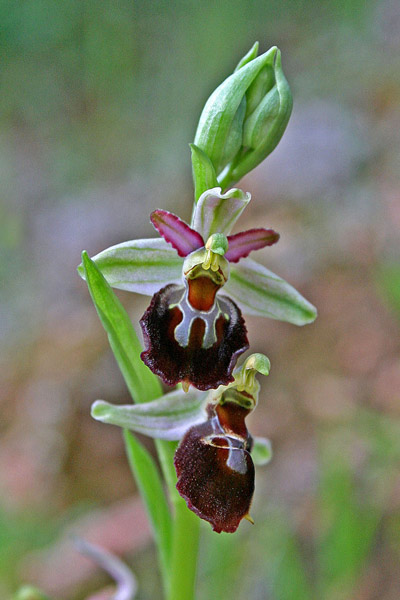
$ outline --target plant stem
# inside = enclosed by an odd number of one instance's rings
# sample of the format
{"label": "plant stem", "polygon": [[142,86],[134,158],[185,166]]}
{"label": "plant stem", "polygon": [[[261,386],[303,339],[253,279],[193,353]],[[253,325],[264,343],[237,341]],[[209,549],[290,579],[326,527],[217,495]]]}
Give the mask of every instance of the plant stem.
{"label": "plant stem", "polygon": [[188,509],[184,500],[175,492],[174,502],[175,510],[175,516],[173,530],[173,535],[171,565],[171,575],[170,575],[168,600],[194,600],[195,596],[195,588],[200,526],[200,519],[192,512]]}
{"label": "plant stem", "polygon": [[157,451],[170,499],[174,509],[174,514],[169,575],[169,581],[164,583],[164,589],[168,589],[167,600],[190,600],[194,599],[200,523],[200,519],[186,507],[186,503],[176,490],[176,476],[173,464],[173,458],[177,443],[155,440]]}
{"label": "plant stem", "polygon": [[174,465],[174,456],[177,446],[177,442],[173,442],[159,439],[155,439],[155,445],[162,472],[170,501],[174,504],[174,499],[177,492],[175,488],[176,482],[176,475]]}

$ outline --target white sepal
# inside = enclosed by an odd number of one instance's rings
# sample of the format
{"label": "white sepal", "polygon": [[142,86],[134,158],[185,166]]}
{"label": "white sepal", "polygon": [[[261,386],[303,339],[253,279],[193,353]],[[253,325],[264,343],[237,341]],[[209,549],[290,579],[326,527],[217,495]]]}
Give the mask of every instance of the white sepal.
{"label": "white sepal", "polygon": [[248,258],[244,258],[237,264],[231,264],[230,277],[224,288],[224,292],[236,302],[244,314],[261,316],[289,322],[298,325],[303,325],[313,322],[318,314],[315,307],[302,296],[294,287],[262,265]]}
{"label": "white sepal", "polygon": [[115,405],[99,400],[93,403],[91,411],[92,417],[102,422],[119,426],[155,438],[169,440],[179,440],[190,427],[206,420],[206,401],[208,393],[193,389],[186,393],[181,389],[170,392],[151,402],[129,405]]}
{"label": "white sepal", "polygon": [[236,188],[229,189],[225,194],[221,194],[221,187],[215,187],[202,193],[194,209],[191,226],[195,230],[202,235],[204,241],[207,241],[210,236],[215,233],[222,233],[228,236],[236,222],[251,199],[251,194]]}
{"label": "white sepal", "polygon": [[[174,283],[180,283],[182,279],[182,269],[183,259],[179,257],[176,251],[162,238],[154,238],[150,239],[142,239],[129,241],[115,245],[101,252],[92,258],[109,284],[115,288],[151,296],[167,284]],[[78,268],[79,274],[83,277],[83,268],[80,264]]]}

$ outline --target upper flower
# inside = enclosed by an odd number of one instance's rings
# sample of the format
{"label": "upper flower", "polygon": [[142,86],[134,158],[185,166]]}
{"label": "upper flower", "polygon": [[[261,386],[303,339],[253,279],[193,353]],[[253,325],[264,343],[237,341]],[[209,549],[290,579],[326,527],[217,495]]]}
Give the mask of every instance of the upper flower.
{"label": "upper flower", "polygon": [[206,213],[216,214],[199,202],[193,220],[198,230],[190,227],[175,215],[163,210],[155,210],[151,216],[151,222],[163,238],[174,247],[179,256],[184,258],[182,270],[183,286],[168,285],[153,296],[152,302],[141,320],[146,345],[146,349],[141,355],[144,362],[170,386],[182,381],[187,387],[190,383],[203,390],[228,384],[233,379],[232,372],[238,356],[248,348],[245,325],[238,307],[229,298],[218,293],[229,279],[229,262],[237,262],[253,250],[275,243],[280,236],[271,229],[254,229],[231,236],[226,237],[225,233],[213,233],[209,223],[201,223],[198,211],[204,209]]}
{"label": "upper flower", "polygon": [[[234,188],[223,194],[218,187],[203,192],[195,206],[190,227],[175,215],[163,210],[155,210],[151,216],[152,223],[164,239],[139,240],[113,246],[93,258],[110,284],[119,288],[153,295],[151,303],[141,320],[146,346],[141,359],[170,386],[180,382],[205,390],[227,384],[233,380],[232,372],[238,356],[248,348],[246,331],[241,312],[284,320],[300,325],[313,321],[316,315],[315,308],[287,283],[259,264],[246,257],[250,252],[274,244],[280,237],[273,229],[256,228],[234,235],[230,235],[232,228],[250,200],[250,195]],[[220,292],[222,286],[226,296]]]}

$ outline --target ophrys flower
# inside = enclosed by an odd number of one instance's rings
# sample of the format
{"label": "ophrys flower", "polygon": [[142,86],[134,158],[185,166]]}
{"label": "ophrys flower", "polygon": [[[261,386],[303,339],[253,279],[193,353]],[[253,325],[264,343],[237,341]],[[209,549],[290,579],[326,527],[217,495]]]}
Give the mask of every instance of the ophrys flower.
{"label": "ophrys flower", "polygon": [[190,227],[175,215],[162,210],[152,212],[152,222],[164,239],[139,240],[113,246],[93,258],[110,284],[116,287],[154,296],[141,321],[146,347],[142,357],[146,364],[170,386],[179,382],[205,390],[227,384],[233,380],[232,372],[238,356],[248,348],[246,330],[241,312],[284,320],[300,325],[313,321],[316,315],[315,308],[291,286],[261,265],[246,257],[250,252],[275,243],[280,236],[271,229],[253,229],[231,236],[232,228],[250,200],[250,195],[234,188],[222,195],[220,187],[203,192],[195,206]]}

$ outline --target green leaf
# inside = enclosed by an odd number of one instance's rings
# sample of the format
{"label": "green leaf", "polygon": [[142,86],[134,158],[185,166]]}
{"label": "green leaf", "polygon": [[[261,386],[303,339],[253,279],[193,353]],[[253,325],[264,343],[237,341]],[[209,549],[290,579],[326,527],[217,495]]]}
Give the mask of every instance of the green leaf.
{"label": "green leaf", "polygon": [[161,395],[161,386],[157,378],[140,359],[142,348],[127,313],[97,266],[89,257],[86,252],[82,252],[82,258],[85,278],[93,301],[103,326],[107,333],[109,342],[133,399],[137,402],[142,402],[150,400]]}
{"label": "green leaf", "polygon": [[202,193],[209,189],[216,187],[218,183],[215,171],[212,163],[208,156],[199,148],[194,144],[190,144],[191,151],[192,167],[195,191],[195,201],[196,203]]}
{"label": "green leaf", "polygon": [[224,292],[235,300],[245,314],[262,316],[292,323],[298,325],[302,325],[313,322],[318,314],[315,307],[304,298],[295,288],[260,264],[248,258],[244,258],[236,265],[231,265],[230,277],[224,288]]}
{"label": "green leaf", "polygon": [[164,585],[167,585],[172,543],[172,519],[166,499],[160,475],[153,459],[149,453],[136,439],[131,433],[125,430],[124,435],[126,450],[131,470],[137,483],[142,498],[145,504],[147,512],[152,528],[159,554],[160,565],[163,576]]}
{"label": "green leaf", "polygon": [[92,417],[102,422],[119,426],[155,438],[167,440],[179,440],[189,427],[205,421],[207,419],[205,404],[208,393],[199,391],[193,388],[186,393],[182,389],[175,390],[157,399],[147,403],[132,405],[114,405],[98,399],[92,406]]}
{"label": "green leaf", "polygon": [[254,464],[258,466],[263,466],[267,464],[271,461],[272,457],[272,451],[271,442],[267,438],[259,437],[254,437],[253,440],[253,448],[252,446],[251,454]]}
{"label": "green leaf", "polygon": [[[180,283],[182,276],[182,267],[183,261],[172,247],[162,238],[154,238],[129,241],[113,246],[101,252],[92,258],[109,284],[113,287],[124,290],[151,296],[160,289],[170,283]],[[84,267],[82,263],[77,269],[82,278],[85,278]]]}

